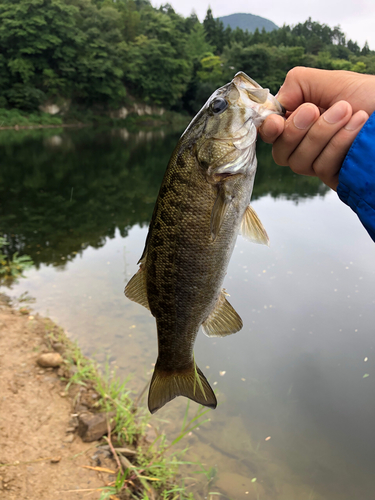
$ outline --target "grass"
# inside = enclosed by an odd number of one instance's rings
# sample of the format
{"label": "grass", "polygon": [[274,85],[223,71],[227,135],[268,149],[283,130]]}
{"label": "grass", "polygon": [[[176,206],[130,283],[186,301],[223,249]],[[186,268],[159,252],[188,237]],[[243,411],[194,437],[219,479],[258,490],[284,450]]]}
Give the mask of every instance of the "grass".
{"label": "grass", "polygon": [[[114,412],[115,427],[104,440],[110,447],[118,464],[116,479],[101,490],[100,500],[122,500],[136,498],[140,500],[194,500],[193,492],[189,492],[184,480],[179,477],[179,468],[183,465],[193,465],[197,467],[196,474],[204,474],[207,478],[207,486],[211,485],[216,475],[216,469],[205,470],[203,465],[184,461],[183,457],[186,450],[176,451],[175,447],[188,433],[208,421],[207,414],[210,410],[199,406],[195,415],[189,419],[188,414],[190,401],[187,405],[179,435],[169,444],[164,434],[157,434],[151,445],[145,438],[150,418],[148,411],[134,402],[131,392],[127,387],[128,380],[120,382],[107,366],[102,372],[93,361],[85,357],[76,345],[66,338],[64,331],[51,322],[46,322],[46,337],[50,348],[58,347],[65,360],[65,373],[63,378],[66,383],[66,390],[75,397],[79,397],[80,387],[84,386],[87,390],[94,391],[97,397],[89,411]],[[115,449],[131,445],[137,453],[129,459]]]}

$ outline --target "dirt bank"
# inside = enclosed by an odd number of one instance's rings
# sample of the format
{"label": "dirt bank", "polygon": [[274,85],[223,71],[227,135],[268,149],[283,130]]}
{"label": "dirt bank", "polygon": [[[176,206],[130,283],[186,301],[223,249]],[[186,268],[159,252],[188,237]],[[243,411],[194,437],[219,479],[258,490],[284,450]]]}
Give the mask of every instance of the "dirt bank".
{"label": "dirt bank", "polygon": [[[7,298],[0,294],[0,499],[5,500],[50,500],[86,498],[94,499],[100,497],[100,489],[113,479],[110,474],[85,468],[98,466],[98,459],[95,455],[97,443],[85,443],[72,431],[73,407],[72,397],[65,392],[65,384],[61,382],[56,368],[41,368],[36,361],[41,352],[48,351],[46,336],[49,321],[30,312],[26,309],[16,310],[10,306]],[[99,461],[102,467],[113,467],[112,462],[108,459]]]}

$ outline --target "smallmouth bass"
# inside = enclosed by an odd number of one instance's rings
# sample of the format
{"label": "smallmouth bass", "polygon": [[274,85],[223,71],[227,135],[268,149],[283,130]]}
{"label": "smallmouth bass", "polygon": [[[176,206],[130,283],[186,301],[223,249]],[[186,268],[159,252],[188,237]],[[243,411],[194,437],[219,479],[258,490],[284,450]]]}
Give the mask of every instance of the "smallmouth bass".
{"label": "smallmouth bass", "polygon": [[257,243],[268,244],[268,236],[254,210],[249,206],[257,164],[255,152],[257,128],[270,113],[283,115],[285,111],[274,97],[244,73],[239,71],[231,82],[215,91],[182,135],[170,159],[155,206],[138,272],[134,275],[125,288],[125,295],[130,299],[148,308],[156,319],[158,336],[158,356],[150,386],[148,400],[149,409],[152,414],[180,394],[213,409],[218,404],[215,395],[207,380],[194,361],[193,348],[200,325],[208,336],[227,336],[242,329],[242,320],[227,300],[222,285],[238,233]]}

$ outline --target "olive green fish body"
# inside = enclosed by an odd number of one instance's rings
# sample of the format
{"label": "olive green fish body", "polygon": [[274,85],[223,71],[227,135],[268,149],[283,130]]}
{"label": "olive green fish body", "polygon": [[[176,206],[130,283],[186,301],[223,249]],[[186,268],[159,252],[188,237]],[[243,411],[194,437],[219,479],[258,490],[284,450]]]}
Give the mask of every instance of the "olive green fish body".
{"label": "olive green fish body", "polygon": [[154,217],[151,225],[145,267],[147,278],[147,295],[150,309],[157,321],[159,344],[159,361],[166,369],[175,370],[191,364],[193,359],[193,344],[199,328],[208,317],[219,297],[226,270],[237,236],[242,218],[250,199],[251,178],[236,181],[242,186],[242,197],[238,196],[228,212],[216,240],[212,240],[210,228],[211,215],[217,196],[217,187],[206,182],[204,173],[189,150],[172,159],[162,185],[156,205]]}
{"label": "olive green fish body", "polygon": [[[206,379],[194,362],[193,347],[200,326],[209,335],[222,336],[231,334],[241,329],[243,322],[227,300],[222,285],[239,230],[263,242],[269,241],[259,219],[249,206],[256,168],[255,146],[256,130],[254,123],[259,118],[248,105],[248,80],[255,85],[245,74],[239,74],[231,83],[215,92],[182,136],[171,158],[158,195],[138,273],[128,283],[125,292],[129,298],[149,308],[156,320],[158,336],[158,356],[149,392],[149,408],[152,413],[180,394],[212,408],[216,407],[216,398]],[[273,112],[281,112],[275,104]]]}

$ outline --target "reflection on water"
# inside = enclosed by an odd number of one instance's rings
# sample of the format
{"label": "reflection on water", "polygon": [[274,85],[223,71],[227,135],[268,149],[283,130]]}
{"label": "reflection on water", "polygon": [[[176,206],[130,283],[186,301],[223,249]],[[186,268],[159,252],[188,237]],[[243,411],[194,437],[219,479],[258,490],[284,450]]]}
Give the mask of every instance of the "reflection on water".
{"label": "reflection on water", "polygon": [[[251,244],[239,238],[224,283],[245,325],[241,333],[219,340],[198,335],[195,358],[218,392],[219,407],[208,414],[212,421],[186,438],[184,445],[190,445],[189,457],[219,470],[212,490],[225,492],[232,499],[301,500],[369,500],[374,498],[375,434],[373,429],[375,414],[374,256],[375,246],[350,210],[315,179],[297,177],[286,169],[273,166],[268,147],[261,145],[253,204],[270,236],[271,248]],[[121,377],[133,372],[132,387],[139,392],[150,378],[156,357],[156,323],[146,310],[122,296],[125,282],[136,271],[161,178],[179,134],[133,136],[120,130],[98,133],[88,129],[73,132],[0,135],[2,166],[0,173],[0,231],[10,239],[12,251],[28,252],[38,264],[10,293],[15,296],[27,290],[37,299],[36,309],[58,321],[77,340],[85,352],[103,361],[107,357],[118,366]],[[151,418],[170,420],[167,430],[172,434],[179,431],[187,401],[179,397]],[[203,498],[202,488],[196,498]]]}

